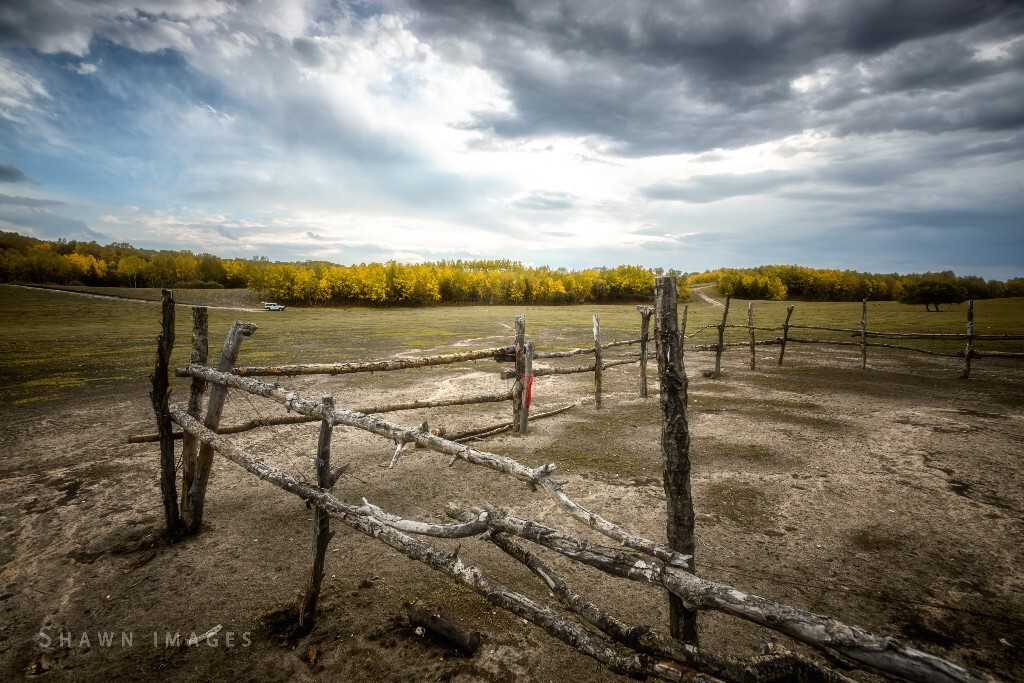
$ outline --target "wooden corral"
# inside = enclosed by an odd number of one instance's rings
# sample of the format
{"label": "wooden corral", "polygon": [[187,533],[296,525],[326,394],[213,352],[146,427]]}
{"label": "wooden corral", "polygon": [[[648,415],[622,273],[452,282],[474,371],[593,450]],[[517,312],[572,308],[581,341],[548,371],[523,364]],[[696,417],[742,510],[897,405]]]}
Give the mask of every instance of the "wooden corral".
{"label": "wooden corral", "polygon": [[[512,346],[428,357],[320,365],[235,367],[242,342],[256,327],[237,321],[229,332],[216,369],[206,364],[205,314],[195,312],[192,363],[176,373],[193,379],[188,406],[170,405],[168,395],[174,312],[173,298],[166,292],[151,394],[159,433],[131,438],[160,443],[161,485],[168,533],[192,535],[200,531],[210,463],[214,452],[268,482],[292,493],[316,509],[308,581],[296,609],[300,630],[314,628],[325,553],[332,536],[331,518],[441,572],[618,673],[670,681],[849,680],[841,673],[781,647],[757,657],[739,659],[700,648],[694,615],[701,610],[718,611],[782,633],[813,648],[837,665],[864,669],[895,680],[932,681],[993,681],[990,676],[831,618],[751,594],[696,574],[689,472],[690,437],[686,419],[687,385],[683,354],[686,312],[679,326],[674,278],[657,278],[655,308],[641,307],[641,337],[635,340],[601,343],[599,318],[595,314],[593,347],[561,351],[536,350],[526,339],[525,318],[518,316]],[[528,430],[530,389],[534,378],[555,374],[595,373],[595,404],[601,405],[601,372],[613,366],[640,362],[640,395],[647,394],[646,369],[649,317],[656,314],[655,334],[662,415],[662,455],[667,506],[667,545],[645,537],[580,505],[566,494],[555,477],[555,463],[530,468],[517,460],[459,443],[461,436],[430,433],[429,425],[403,426],[375,415],[413,407],[512,401],[511,422],[471,430],[477,438],[504,428],[524,435]],[[395,516],[364,499],[358,504],[340,500],[330,493],[345,467],[331,468],[331,433],[340,424],[393,440],[397,447],[390,466],[396,466],[405,447],[413,445],[504,475],[547,496],[570,518],[614,542],[609,545],[594,544],[567,530],[517,516],[496,505],[446,509],[452,524],[434,524]],[[353,410],[336,405],[330,394],[313,399],[258,377],[396,370],[491,358],[515,364],[505,375],[515,380],[511,391],[439,401],[415,401]],[[666,591],[670,605],[668,632],[622,622],[603,611],[593,598],[571,590],[556,570],[526,548],[525,540],[608,574]],[[261,427],[317,421],[321,424],[315,456],[316,485],[299,480],[231,442],[225,435]],[[482,537],[531,570],[558,601],[556,606],[542,604],[494,579],[484,568],[473,566],[424,539]],[[285,418],[222,427],[219,422],[228,388],[284,405],[291,414]],[[789,337],[791,306],[779,340],[756,342],[752,304],[747,323],[753,368],[755,344],[778,343],[784,352],[786,342],[814,342]],[[568,357],[594,353],[594,363],[572,368],[534,367],[534,359]],[[602,350],[640,343],[640,357],[603,361]],[[720,373],[729,301],[717,327],[716,375]],[[182,438],[182,492],[178,504],[175,438]],[[969,322],[965,361],[978,356]],[[864,355],[868,336],[885,336],[867,331],[866,312],[859,332]],[[202,397],[210,386],[205,417],[201,417]]]}

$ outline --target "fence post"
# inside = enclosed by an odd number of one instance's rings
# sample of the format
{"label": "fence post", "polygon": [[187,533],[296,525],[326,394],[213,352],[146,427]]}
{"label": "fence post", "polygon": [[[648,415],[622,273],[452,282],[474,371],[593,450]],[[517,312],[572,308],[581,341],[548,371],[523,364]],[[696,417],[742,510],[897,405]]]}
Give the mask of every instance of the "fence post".
{"label": "fence post", "polygon": [[965,352],[965,361],[964,370],[961,376],[964,379],[969,379],[971,368],[971,361],[973,353],[973,342],[974,310],[973,299],[968,301],[967,318],[967,340]]}
{"label": "fence post", "polygon": [[[192,349],[190,359],[190,364],[206,365],[208,361],[208,311],[206,307],[192,307],[193,326],[192,333]],[[188,506],[187,496],[195,478],[196,464],[199,447],[199,440],[188,432],[184,432],[182,451],[182,474],[181,509],[185,510]],[[203,399],[208,384],[201,378],[193,377],[191,382],[187,413],[196,419],[200,417]]]}
{"label": "fence post", "polygon": [[[188,504],[182,509],[182,518],[188,534],[193,535],[200,532],[205,502],[205,496],[211,470],[214,452],[213,447],[205,442],[200,445],[194,473],[194,480],[190,489],[185,495]],[[254,333],[257,328],[254,324],[234,320],[229,330],[223,346],[217,368],[221,372],[229,372],[233,369],[244,338]],[[227,387],[216,383],[211,389],[204,426],[216,433],[227,396]]]}
{"label": "fence post", "polygon": [[867,365],[867,305],[868,299],[864,297],[863,302],[861,325],[861,348],[862,354],[861,365],[861,369],[866,369]]}
{"label": "fence post", "polygon": [[791,317],[794,309],[794,305],[789,305],[787,308],[787,313],[783,327],[783,336],[781,342],[780,354],[778,361],[778,365],[782,366],[784,357]]}
{"label": "fence post", "polygon": [[159,436],[160,450],[160,484],[167,533],[174,534],[181,529],[181,520],[177,498],[175,460],[175,449],[173,435],[173,426],[169,411],[169,366],[175,340],[175,304],[172,291],[165,288],[162,292],[162,330],[158,338],[153,372],[150,376],[152,387],[150,395],[155,414]]}
{"label": "fence post", "polygon": [[640,358],[640,387],[639,396],[646,398],[648,395],[647,377],[648,343],[650,320],[651,316],[654,312],[654,308],[647,306],[637,305],[637,309],[641,315]]}
{"label": "fence post", "polygon": [[525,388],[524,384],[525,364],[525,315],[516,315],[515,320],[515,336],[514,343],[515,365],[515,377],[513,385],[513,415],[512,420],[514,433],[521,434],[522,420],[521,414],[524,401]]}
{"label": "fence post", "polygon": [[524,372],[525,382],[523,394],[523,399],[520,417],[521,419],[521,426],[520,433],[525,435],[528,431],[529,411],[532,393],[533,371],[533,359],[535,348],[534,341],[526,343],[524,357]]}
{"label": "fence post", "polygon": [[721,372],[721,359],[724,348],[724,335],[730,304],[731,294],[727,294],[723,314],[722,321],[718,327],[719,338],[716,353],[716,361],[714,377],[719,379]]}
{"label": "fence post", "polygon": [[600,321],[599,314],[595,312],[593,316],[594,353],[595,357],[595,373],[594,377],[595,387],[595,396],[596,408],[601,409],[602,379],[602,362],[600,334]]}
{"label": "fence post", "polygon": [[[669,548],[683,554],[693,556],[695,547],[694,534],[694,515],[690,484],[689,435],[686,415],[687,393],[687,379],[683,362],[681,339],[677,324],[677,294],[675,277],[659,277],[655,279],[656,301],[657,356],[661,390],[660,397],[663,418],[662,435],[663,482],[667,500],[667,533]],[[689,644],[697,644],[696,612],[687,610],[677,596],[669,593],[669,614],[671,634]],[[695,573],[695,563],[691,562],[691,572]]]}
{"label": "fence post", "polygon": [[748,305],[748,323],[750,352],[750,369],[755,371],[756,367],[755,341],[754,320],[754,303],[752,300]]}
{"label": "fence post", "polygon": [[[324,563],[327,547],[334,534],[330,529],[330,515],[318,506],[314,506],[312,558],[306,585],[298,610],[299,633],[308,633],[315,624],[317,604],[324,574]],[[316,459],[317,486],[323,491],[329,491],[333,485],[330,463],[331,438],[333,429],[334,401],[332,394],[325,394],[322,399],[325,409],[325,415],[320,428]]]}

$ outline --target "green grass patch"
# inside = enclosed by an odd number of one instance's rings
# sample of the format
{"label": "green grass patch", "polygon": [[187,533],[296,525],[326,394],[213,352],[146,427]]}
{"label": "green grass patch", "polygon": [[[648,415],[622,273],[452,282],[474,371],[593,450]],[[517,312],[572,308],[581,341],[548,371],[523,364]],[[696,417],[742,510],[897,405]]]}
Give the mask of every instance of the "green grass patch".
{"label": "green grass patch", "polygon": [[[244,345],[239,363],[267,365],[339,362],[385,358],[419,348],[431,353],[501,346],[512,343],[515,315],[526,314],[528,337],[544,350],[592,346],[592,313],[600,313],[604,342],[639,337],[640,317],[632,304],[587,306],[478,306],[401,309],[333,308],[290,308],[282,312],[209,309],[211,353],[217,354],[230,323],[237,318],[253,322],[260,328]],[[136,379],[143,387],[152,368],[155,340],[160,330],[159,291],[124,288],[92,288],[101,293],[114,293],[139,299],[78,297],[47,289],[0,286],[0,402],[61,398],[97,385],[97,380]],[[904,329],[960,329],[963,307],[951,307],[937,314],[898,304],[881,302],[869,304],[869,317],[876,308]],[[976,325],[977,332],[1012,332],[1024,329],[1024,298],[977,302]],[[178,301],[212,306],[248,303],[258,305],[257,294],[243,290],[181,290],[174,293]],[[798,304],[799,319],[835,324],[847,318],[859,320],[859,304]],[[187,306],[177,308],[176,343],[172,363],[179,367],[188,363],[192,320]],[[784,316],[785,302],[758,302],[758,324]],[[720,320],[721,309],[694,304],[690,312],[692,325]],[[786,373],[771,373],[771,377],[798,375],[806,370],[786,367]],[[745,302],[735,302],[734,310],[745,319]],[[786,419],[797,420],[795,407],[789,406]],[[495,368],[482,361],[476,366]]]}
{"label": "green grass patch", "polygon": [[[857,332],[834,332],[790,328],[790,336],[799,338],[824,339],[835,341],[858,341],[863,305],[859,302],[818,302],[756,301],[754,305],[754,325],[758,327],[781,327],[785,321],[787,306],[794,305],[794,311],[790,321],[791,326],[810,326],[844,328]],[[887,301],[868,301],[868,331],[907,333],[966,333],[967,304],[944,306],[940,312],[925,311],[923,306],[913,306]],[[975,301],[974,334],[1024,334],[1024,297]],[[716,326],[722,321],[723,309],[704,302],[694,294],[688,303],[687,335],[705,326]],[[900,340],[868,339],[876,342],[889,343],[936,351],[954,353],[964,348],[965,341]],[[748,300],[731,301],[727,324],[746,326]],[[979,341],[975,344],[977,349],[1024,351],[1024,342]],[[717,344],[717,329],[712,327],[687,340],[688,344]],[[725,342],[745,342],[750,339],[747,329],[727,328]],[[754,332],[756,340],[770,340],[782,336],[782,331],[758,331]],[[758,353],[777,353],[778,349],[760,347]],[[794,344],[786,350],[798,353],[802,345]],[[720,298],[713,289],[704,292],[716,298]],[[869,357],[879,350],[869,348]]]}

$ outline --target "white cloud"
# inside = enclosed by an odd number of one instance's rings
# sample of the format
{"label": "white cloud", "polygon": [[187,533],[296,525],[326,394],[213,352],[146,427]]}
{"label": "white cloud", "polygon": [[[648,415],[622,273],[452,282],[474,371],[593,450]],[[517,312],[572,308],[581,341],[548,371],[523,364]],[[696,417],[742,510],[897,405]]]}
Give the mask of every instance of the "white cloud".
{"label": "white cloud", "polygon": [[47,100],[52,97],[39,79],[21,68],[14,62],[0,55],[0,116],[13,122],[24,123],[28,122],[30,116],[38,111],[37,103],[41,100]]}

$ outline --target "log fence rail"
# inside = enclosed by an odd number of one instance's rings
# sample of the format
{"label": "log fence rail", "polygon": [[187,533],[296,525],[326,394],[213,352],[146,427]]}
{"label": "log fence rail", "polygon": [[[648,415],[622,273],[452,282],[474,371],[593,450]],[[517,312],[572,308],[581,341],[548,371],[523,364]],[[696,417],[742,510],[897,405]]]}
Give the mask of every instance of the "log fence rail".
{"label": "log fence rail", "polygon": [[[647,327],[653,309],[641,306],[642,332],[640,339],[601,344],[599,316],[594,315],[594,347],[566,352],[537,352],[525,338],[525,320],[518,316],[513,346],[429,357],[355,363],[247,368],[234,367],[242,341],[256,330],[250,323],[233,323],[216,369],[206,365],[206,315],[195,312],[192,362],[175,373],[192,379],[187,406],[169,404],[169,359],[173,348],[174,303],[169,291],[164,293],[163,332],[159,339],[151,393],[159,431],[136,441],[160,441],[162,491],[169,533],[198,534],[213,454],[218,454],[256,476],[290,492],[315,507],[311,560],[305,590],[296,607],[300,633],[313,628],[333,518],[435,569],[621,674],[673,681],[848,680],[845,676],[805,657],[775,646],[769,655],[745,659],[720,656],[698,647],[695,613],[711,609],[780,632],[819,651],[826,659],[898,679],[921,681],[993,681],[987,675],[832,619],[701,578],[694,573],[693,510],[689,494],[689,435],[686,420],[686,373],[682,362],[687,309],[678,328],[674,278],[658,278],[655,338],[663,415],[662,445],[668,503],[668,544],[646,538],[586,508],[569,497],[554,478],[555,463],[529,467],[510,457],[473,448],[449,435],[431,433],[426,426],[406,427],[376,415],[429,406],[512,401],[514,418],[508,423],[463,433],[469,439],[508,429],[526,434],[532,378],[546,374],[594,372],[596,407],[600,407],[601,370],[621,364],[640,362],[642,395],[646,394]],[[446,512],[456,524],[438,524],[400,518],[363,499],[360,505],[345,503],[330,492],[348,465],[330,470],[331,433],[340,424],[393,440],[398,445],[391,466],[408,443],[448,457],[449,466],[458,461],[504,474],[549,497],[569,518],[615,542],[612,546],[595,544],[567,531],[522,518],[488,504],[466,510],[450,504]],[[353,410],[338,406],[329,393],[317,401],[257,377],[395,370],[483,359],[515,360],[514,387],[507,392],[437,401],[417,401]],[[520,542],[530,542],[613,576],[657,587],[669,595],[671,636],[648,626],[623,624],[571,589],[560,576]],[[233,444],[225,435],[257,427],[319,421],[320,426],[315,458],[316,485],[302,482]],[[482,569],[420,538],[485,538],[537,575],[562,607],[560,612],[495,581]],[[221,428],[219,422],[228,388],[273,401],[295,414]],[[177,510],[173,423],[180,426],[189,481],[183,480],[182,507]],[[532,368],[533,358],[564,358],[592,352],[595,362],[577,369]],[[641,343],[639,357],[604,361],[602,349]],[[729,302],[717,328],[716,370],[720,370]],[[753,366],[754,329],[751,304],[747,326]],[[211,387],[206,417],[200,420],[202,396]],[[979,338],[969,327],[966,357],[973,357],[971,343]],[[858,344],[866,349],[866,320]]]}

